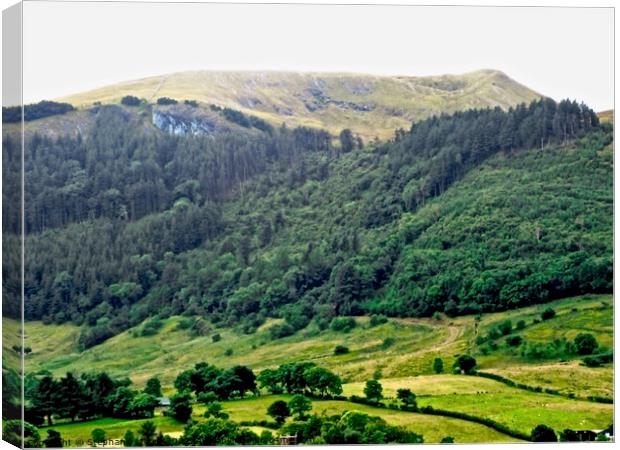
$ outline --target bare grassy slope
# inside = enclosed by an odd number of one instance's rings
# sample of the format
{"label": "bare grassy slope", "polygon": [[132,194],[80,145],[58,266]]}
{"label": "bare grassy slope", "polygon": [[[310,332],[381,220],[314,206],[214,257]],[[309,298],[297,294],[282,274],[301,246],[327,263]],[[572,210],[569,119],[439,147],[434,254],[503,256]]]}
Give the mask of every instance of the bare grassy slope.
{"label": "bare grassy slope", "polygon": [[276,124],[303,125],[325,128],[336,134],[343,128],[350,128],[368,139],[390,137],[398,127],[408,128],[411,122],[435,114],[480,107],[497,106],[504,108],[523,102],[529,102],[540,95],[498,71],[483,70],[460,75],[448,75],[424,77],[398,76],[382,76],[342,73],[242,72],[210,72],[206,71],[184,72],[135,80],[72,95],[59,99],[80,106],[90,106],[93,102],[118,103],[123,95],[135,95],[153,102],[164,96],[180,100],[191,99],[233,108],[257,115]]}

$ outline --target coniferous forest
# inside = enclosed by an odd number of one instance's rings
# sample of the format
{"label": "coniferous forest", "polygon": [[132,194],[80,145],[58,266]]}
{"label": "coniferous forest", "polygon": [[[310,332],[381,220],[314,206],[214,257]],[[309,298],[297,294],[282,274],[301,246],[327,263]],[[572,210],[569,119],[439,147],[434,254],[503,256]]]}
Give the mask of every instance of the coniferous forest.
{"label": "coniferous forest", "polygon": [[[116,105],[92,107],[94,123],[88,135],[51,137],[34,133],[25,144],[26,319],[84,325],[79,346],[87,349],[152,316],[162,318],[180,314],[208,316],[212,322],[252,333],[270,316],[285,319],[273,334],[286,337],[314,321],[324,328],[336,317],[374,313],[400,317],[426,317],[438,312],[452,316],[505,310],[584,293],[612,292],[612,209],[610,160],[592,158],[587,152],[569,152],[564,149],[586,147],[597,153],[611,142],[611,127],[600,123],[592,109],[572,101],[541,100],[508,109],[479,109],[440,115],[414,123],[409,130],[398,130],[389,142],[364,142],[347,129],[335,138],[325,131],[306,127],[271,127],[227,108],[226,120],[247,123],[240,132],[211,135],[172,135],[144,126],[141,118]],[[507,177],[521,167],[540,174],[540,190],[521,195],[464,188],[463,181],[483,164],[495,164],[504,159]],[[5,135],[2,149],[7,184],[19,176],[20,141]],[[19,317],[19,273],[5,269],[4,314]],[[553,191],[580,174],[583,164],[599,175],[568,197],[555,196]],[[3,198],[5,241],[18,240],[19,224],[8,210],[17,193],[6,189]],[[539,172],[550,159],[563,163],[555,171]],[[453,211],[442,210],[440,201],[452,201]],[[521,153],[520,167],[509,165]]]}

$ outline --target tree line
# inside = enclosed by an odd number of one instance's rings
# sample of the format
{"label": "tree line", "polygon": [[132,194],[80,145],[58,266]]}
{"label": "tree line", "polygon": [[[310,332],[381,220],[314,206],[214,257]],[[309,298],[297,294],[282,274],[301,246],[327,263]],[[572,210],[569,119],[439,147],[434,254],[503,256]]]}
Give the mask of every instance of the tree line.
{"label": "tree line", "polygon": [[[339,149],[324,130],[278,127],[272,133],[223,135],[215,138],[171,136],[158,132],[146,133],[118,107],[101,107],[92,132],[85,137],[51,139],[35,135],[27,145],[26,240],[26,318],[86,325],[79,342],[86,349],[153,316],[163,318],[176,314],[207,317],[214,326],[230,326],[251,334],[270,316],[286,319],[271,331],[274,339],[287,336],[315,321],[322,331],[337,317],[371,313],[398,316],[424,316],[439,311],[452,315],[513,308],[579,293],[611,290],[611,246],[605,237],[611,228],[605,207],[611,188],[611,172],[604,151],[612,136],[587,107],[566,101],[558,104],[543,100],[504,111],[497,109],[475,110],[436,117],[417,123],[388,143],[359,147],[351,133],[343,132]],[[489,206],[476,197],[478,190],[463,184],[448,193],[447,187],[497,153],[506,155],[492,167],[505,172],[499,184],[495,178],[485,179],[490,194],[505,199]],[[550,183],[556,194],[521,205],[534,184],[511,178],[519,170],[529,170],[529,178]],[[5,311],[19,312],[19,273],[6,272]],[[553,126],[543,128],[542,150],[521,148],[535,143],[521,139],[542,117]],[[436,195],[458,204],[459,217],[452,218],[431,202]],[[5,137],[5,158],[17,164],[18,145]],[[525,189],[506,201],[503,189]],[[18,239],[8,233],[4,240],[18,248]],[[455,163],[444,164],[439,156],[451,154]],[[578,150],[563,152],[565,138]],[[19,230],[6,210],[7,227]],[[571,179],[571,189],[557,182]],[[515,139],[499,141],[507,133]],[[604,206],[593,208],[593,200]]]}
{"label": "tree line", "polygon": [[[64,114],[76,109],[71,105],[72,104],[45,100],[34,104],[23,105],[23,117],[24,121],[30,121],[50,116]],[[2,123],[16,123],[22,121],[22,105],[18,106],[2,107]]]}

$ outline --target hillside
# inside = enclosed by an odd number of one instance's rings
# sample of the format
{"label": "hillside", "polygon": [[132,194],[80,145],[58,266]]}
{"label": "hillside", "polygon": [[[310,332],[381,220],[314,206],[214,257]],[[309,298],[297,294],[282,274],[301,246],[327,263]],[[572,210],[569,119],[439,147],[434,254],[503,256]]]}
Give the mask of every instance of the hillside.
{"label": "hillside", "polygon": [[[26,358],[29,387],[34,374],[49,370],[59,378],[69,371],[76,373],[105,371],[115,377],[130,376],[134,388],[142,389],[150,377],[156,376],[161,380],[164,394],[172,395],[174,378],[201,358],[222,367],[245,364],[257,372],[289,362],[311,361],[333,370],[343,378],[343,395],[363,395],[364,380],[379,378],[386,402],[394,401],[398,389],[407,388],[416,393],[419,404],[491,419],[513,430],[526,434],[539,423],[545,423],[556,430],[606,427],[612,419],[613,405],[587,401],[588,396],[613,399],[613,365],[591,368],[581,365],[578,355],[537,359],[527,358],[500,340],[498,349],[486,355],[474,341],[476,335],[508,320],[526,322],[525,329],[513,331],[511,335],[521,335],[530,343],[545,345],[561,337],[573,338],[577,333],[592,332],[603,346],[611,345],[613,338],[613,308],[610,296],[583,296],[506,312],[483,315],[480,320],[473,316],[425,319],[392,319],[375,326],[365,317],[356,317],[357,326],[349,332],[321,331],[312,325],[293,336],[273,341],[269,332],[273,321],[251,336],[225,328],[214,329],[222,338],[214,343],[210,336],[199,337],[179,325],[188,318],[170,317],[154,336],[140,336],[142,325],[82,353],[77,344],[79,328],[68,325],[44,325],[39,322],[27,323],[26,343],[33,350]],[[380,416],[391,424],[402,425],[424,436],[425,442],[438,442],[446,435],[455,437],[456,442],[514,442],[518,440],[489,427],[467,420],[381,409],[345,401],[313,399],[313,412],[334,414],[349,410]],[[137,430],[144,421],[107,418],[77,423],[60,423],[53,427],[66,439],[88,439],[93,428],[103,428],[111,438],[121,438],[127,429]],[[290,400],[290,396],[263,395],[256,397],[222,402],[224,410],[236,423],[257,423],[270,420],[265,410],[276,399]],[[457,355],[465,352],[475,356],[481,372],[495,373],[540,390],[531,390],[510,386],[488,378],[433,372],[433,360],[441,357],[448,373]],[[153,419],[158,429],[171,436],[181,436],[184,425],[171,418],[158,415]],[[554,308],[555,319],[536,323],[537,319],[546,308]],[[195,402],[192,415],[199,421],[207,406]],[[339,345],[349,347],[350,353],[335,356],[334,348]],[[252,426],[252,430],[259,433],[265,429]],[[18,324],[8,321],[12,331]]]}
{"label": "hillside", "polygon": [[[439,442],[456,438],[457,442],[536,440],[532,432],[541,423],[556,429],[605,429],[613,418],[613,128],[582,103],[542,99],[510,108],[471,109],[420,119],[385,141],[359,140],[354,132],[338,132],[358,118],[338,112],[347,121],[330,130],[304,126],[280,126],[264,111],[230,103],[217,106],[204,96],[197,102],[153,104],[158,95],[181,98],[180,91],[159,92],[167,85],[162,79],[155,94],[118,103],[119,90],[101,91],[103,104],[79,106],[45,103],[30,106],[34,115],[59,108],[67,112],[28,121],[25,151],[25,210],[25,390],[28,420],[45,431],[45,422],[79,445],[99,426],[114,440],[137,431],[151,418],[161,445],[274,444],[270,429],[286,435],[304,426],[303,443]],[[17,376],[21,282],[17,264],[3,268],[5,408],[15,415],[20,391]],[[5,250],[18,249],[21,222],[9,207],[19,194],[20,143],[8,132],[4,137],[3,238]],[[444,108],[471,85],[446,77],[408,83],[412,90],[443,90],[430,96]],[[370,114],[326,80],[318,97],[324,108],[303,106],[318,117],[336,108]],[[295,393],[309,396],[304,402],[321,416],[289,418],[266,414],[273,401],[293,401]],[[286,75],[289,99],[311,78]],[[158,396],[172,396],[171,416],[154,413]],[[362,89],[357,83],[352,95],[379,95],[384,78]],[[226,438],[209,440],[210,427],[226,427]],[[496,72],[481,72],[467,77],[497,77]],[[132,87],[147,89],[156,78]],[[490,98],[474,94],[481,107]],[[68,132],[79,123],[87,132]],[[154,376],[162,389],[151,389]]]}
{"label": "hillside", "polygon": [[124,95],[133,95],[154,103],[160,96],[181,100],[194,100],[206,104],[213,104],[234,109],[263,118],[276,127],[285,122],[290,126],[307,126],[326,129],[337,136],[343,128],[349,128],[367,140],[376,138],[385,139],[391,137],[398,128],[408,129],[411,122],[437,114],[469,109],[500,106],[505,109],[523,102],[527,103],[542,96],[497,71],[483,70],[461,75],[449,75],[422,77],[400,76],[380,76],[340,73],[233,72],[184,72],[130,81],[58,99],[82,108],[91,106],[95,102],[118,103]]}
{"label": "hillside", "polygon": [[[238,326],[250,333],[271,317],[287,318],[277,333],[290,334],[314,319],[325,326],[336,316],[373,312],[406,317],[502,310],[578,294],[610,291],[611,173],[610,133],[596,123],[592,112],[573,103],[543,101],[505,113],[500,110],[478,110],[420,122],[388,144],[335,150],[327,133],[306,128],[260,131],[223,135],[215,139],[135,132],[139,125],[113,109],[101,112],[91,137],[60,140],[34,139],[27,147],[33,156],[26,175],[27,203],[27,318],[56,322],[88,323],[93,329],[83,337],[83,346],[89,347],[153,315],[164,317],[185,312],[208,315],[211,322]],[[558,135],[541,136],[545,149],[523,150],[539,143],[534,119],[540,114],[557,115]],[[581,140],[567,140],[560,117],[567,110],[584,116],[572,133]],[[11,291],[6,291],[5,312],[13,305]],[[470,143],[464,150],[452,144],[454,138]],[[476,253],[488,245],[484,260]],[[479,197],[482,185],[489,195]]]}

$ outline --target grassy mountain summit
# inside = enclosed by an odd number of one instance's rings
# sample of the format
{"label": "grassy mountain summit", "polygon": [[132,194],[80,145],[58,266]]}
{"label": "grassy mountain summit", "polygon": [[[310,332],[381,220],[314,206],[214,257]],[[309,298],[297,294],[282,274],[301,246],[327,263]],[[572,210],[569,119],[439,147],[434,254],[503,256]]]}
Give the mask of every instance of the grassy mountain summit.
{"label": "grassy mountain summit", "polygon": [[124,95],[133,95],[154,102],[163,96],[179,100],[192,100],[231,108],[255,115],[277,126],[284,122],[291,126],[308,126],[326,129],[336,135],[344,128],[349,128],[367,139],[392,137],[395,129],[408,128],[411,122],[437,114],[476,108],[500,106],[503,110],[523,102],[527,103],[542,96],[513,80],[503,73],[495,70],[481,70],[465,74],[420,77],[406,76],[385,76],[345,73],[243,72],[227,72],[205,71],[183,72],[130,81],[68,96],[60,99],[79,107],[91,106],[94,102],[118,103]]}

